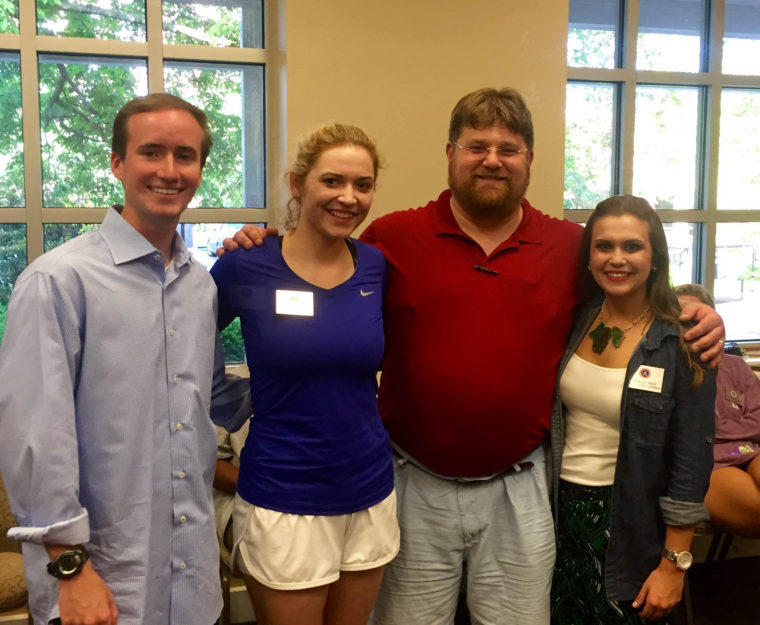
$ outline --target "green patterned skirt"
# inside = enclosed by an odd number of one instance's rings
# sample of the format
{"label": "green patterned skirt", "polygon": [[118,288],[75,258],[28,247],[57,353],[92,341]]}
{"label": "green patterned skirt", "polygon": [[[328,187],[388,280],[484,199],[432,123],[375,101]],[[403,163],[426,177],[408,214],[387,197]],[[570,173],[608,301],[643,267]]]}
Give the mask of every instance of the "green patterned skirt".
{"label": "green patterned skirt", "polygon": [[551,592],[551,625],[631,625],[652,624],[669,625],[670,621],[666,618],[655,621],[642,619],[629,603],[609,600],[606,596],[604,580],[604,569],[606,552],[609,541],[610,509],[612,486],[590,487],[560,481],[558,519],[558,533],[557,556]]}

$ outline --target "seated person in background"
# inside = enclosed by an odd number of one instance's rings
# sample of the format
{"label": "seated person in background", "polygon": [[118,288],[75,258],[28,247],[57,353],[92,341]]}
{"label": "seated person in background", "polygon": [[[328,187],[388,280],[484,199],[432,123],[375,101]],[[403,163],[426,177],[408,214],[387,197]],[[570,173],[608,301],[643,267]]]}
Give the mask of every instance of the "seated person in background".
{"label": "seated person in background", "polygon": [[231,569],[230,552],[232,545],[232,525],[231,520],[234,498],[237,488],[237,484],[240,462],[240,454],[248,434],[250,420],[246,422],[240,429],[231,433],[221,427],[217,426],[217,460],[213,483],[213,495],[216,527],[222,561]]}
{"label": "seated person in background", "polygon": [[[738,535],[760,539],[760,380],[741,357],[726,354],[718,367],[715,413],[714,467],[705,501],[713,523]],[[675,288],[681,305],[687,302],[702,302],[714,307],[713,299],[710,293],[700,285],[686,284]]]}

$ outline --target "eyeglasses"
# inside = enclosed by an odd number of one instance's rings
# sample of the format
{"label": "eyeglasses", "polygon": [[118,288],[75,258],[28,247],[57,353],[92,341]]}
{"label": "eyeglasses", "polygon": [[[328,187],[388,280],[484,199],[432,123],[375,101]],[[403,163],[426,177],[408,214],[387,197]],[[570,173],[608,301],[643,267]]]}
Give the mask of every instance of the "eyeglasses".
{"label": "eyeglasses", "polygon": [[491,150],[495,150],[498,158],[507,159],[517,156],[518,154],[530,152],[529,148],[522,149],[510,148],[498,148],[495,146],[462,146],[452,141],[452,145],[468,152],[475,158],[485,158],[490,154]]}

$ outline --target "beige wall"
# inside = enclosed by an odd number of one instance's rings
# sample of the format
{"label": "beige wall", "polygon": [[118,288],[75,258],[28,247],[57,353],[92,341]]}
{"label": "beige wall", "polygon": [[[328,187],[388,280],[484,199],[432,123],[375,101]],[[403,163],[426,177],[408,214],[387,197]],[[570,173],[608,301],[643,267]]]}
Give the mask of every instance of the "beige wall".
{"label": "beige wall", "polygon": [[287,99],[286,123],[290,159],[298,138],[323,122],[340,121],[359,125],[376,139],[389,167],[380,174],[378,191],[371,216],[426,203],[446,187],[445,145],[450,112],[459,97],[482,86],[511,86],[521,90],[532,112],[536,131],[535,156],[528,199],[544,212],[561,216],[563,184],[565,56],[568,0],[285,0]]}

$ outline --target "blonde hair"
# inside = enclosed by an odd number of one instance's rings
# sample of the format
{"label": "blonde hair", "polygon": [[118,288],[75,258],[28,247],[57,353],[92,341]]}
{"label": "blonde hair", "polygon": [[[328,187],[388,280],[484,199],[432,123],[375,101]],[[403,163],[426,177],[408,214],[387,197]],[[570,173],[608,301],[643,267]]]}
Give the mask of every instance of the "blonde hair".
{"label": "blonde hair", "polygon": [[[295,161],[286,175],[287,179],[298,188],[302,187],[308,174],[311,170],[322,153],[329,149],[346,145],[351,145],[364,148],[369,154],[373,164],[373,173],[376,181],[378,170],[382,165],[376,144],[362,129],[352,125],[336,123],[322,126],[307,137],[300,143]],[[292,195],[287,204],[287,214],[285,224],[287,230],[294,229],[298,221],[300,210],[300,200]]]}

